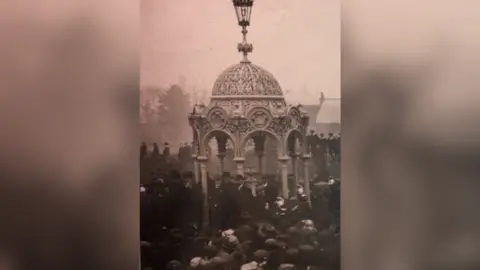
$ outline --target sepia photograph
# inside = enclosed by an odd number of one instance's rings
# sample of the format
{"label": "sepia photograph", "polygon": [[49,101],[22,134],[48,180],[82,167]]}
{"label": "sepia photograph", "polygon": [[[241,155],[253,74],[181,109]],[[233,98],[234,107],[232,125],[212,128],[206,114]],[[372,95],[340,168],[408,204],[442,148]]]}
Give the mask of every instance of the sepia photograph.
{"label": "sepia photograph", "polygon": [[117,270],[341,270],[475,270],[480,269],[480,216],[475,214],[479,201],[480,145],[478,78],[480,31],[476,29],[480,1],[286,0],[144,0],[136,1],[94,0],[3,1],[1,6],[0,81],[0,171],[1,177],[0,270],[112,269]]}
{"label": "sepia photograph", "polygon": [[340,55],[340,1],[314,0],[296,1],[276,0],[190,1],[141,0],[140,171],[140,217],[141,269],[276,269],[312,269],[340,270],[340,140],[341,136]]}

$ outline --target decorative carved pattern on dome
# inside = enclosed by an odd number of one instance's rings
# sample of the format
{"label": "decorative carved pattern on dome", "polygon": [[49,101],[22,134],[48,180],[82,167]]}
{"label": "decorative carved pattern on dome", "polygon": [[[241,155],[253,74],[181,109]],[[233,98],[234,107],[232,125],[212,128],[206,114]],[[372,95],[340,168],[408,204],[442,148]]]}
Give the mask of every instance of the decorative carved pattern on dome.
{"label": "decorative carved pattern on dome", "polygon": [[256,96],[283,96],[279,83],[271,73],[260,67],[249,63],[240,63],[228,68],[217,78],[212,91],[212,96],[249,96],[247,95]]}

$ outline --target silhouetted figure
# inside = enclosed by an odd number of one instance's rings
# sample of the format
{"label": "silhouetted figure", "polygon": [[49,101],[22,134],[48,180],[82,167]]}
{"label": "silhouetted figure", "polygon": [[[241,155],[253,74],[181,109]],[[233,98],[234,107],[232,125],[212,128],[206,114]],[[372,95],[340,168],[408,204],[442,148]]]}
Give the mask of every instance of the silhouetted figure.
{"label": "silhouetted figure", "polygon": [[154,143],[153,146],[152,156],[154,157],[158,157],[160,155],[160,151],[157,143]]}
{"label": "silhouetted figure", "polygon": [[165,143],[164,146],[163,154],[162,154],[165,159],[167,160],[170,155],[170,151],[169,144],[167,143]]}
{"label": "silhouetted figure", "polygon": [[140,148],[140,159],[144,159],[146,157],[147,153],[147,146],[145,142],[142,142]]}
{"label": "silhouetted figure", "polygon": [[191,147],[187,144],[189,143],[185,143],[184,145],[179,148],[178,157],[179,162],[180,162],[183,169],[190,169],[188,166],[191,159]]}
{"label": "silhouetted figure", "polygon": [[276,179],[268,179],[267,182],[264,193],[265,193],[265,197],[266,203],[268,203],[270,207],[275,201],[278,196],[279,190],[279,186],[277,181],[274,180]]}
{"label": "silhouetted figure", "polygon": [[335,151],[335,139],[332,132],[328,134],[329,136],[327,142],[328,153],[330,156],[332,160],[336,160]]}
{"label": "silhouetted figure", "polygon": [[187,143],[185,143],[184,149],[185,155],[185,159],[188,161],[191,157],[192,154],[191,151],[192,150],[190,145]]}
{"label": "silhouetted figure", "polygon": [[334,136],[334,140],[333,145],[336,158],[337,161],[341,160],[340,159],[340,153],[341,155],[340,146],[340,140],[341,142],[340,134],[336,134],[338,135]]}
{"label": "silhouetted figure", "polygon": [[332,213],[334,217],[335,223],[339,223],[340,215],[340,209],[341,205],[340,203],[341,197],[341,193],[340,182],[335,180],[331,186],[331,194],[329,200],[329,209],[331,213]]}
{"label": "silhouetted figure", "polygon": [[308,152],[313,154],[314,153],[317,146],[318,140],[318,136],[316,135],[314,130],[310,130],[310,134],[308,135],[307,136],[307,142]]}
{"label": "silhouetted figure", "polygon": [[328,141],[327,143],[327,139],[324,134],[325,133],[320,133],[319,137],[319,141],[321,152],[324,156],[326,153],[327,147]]}
{"label": "silhouetted figure", "polygon": [[182,161],[184,154],[184,147],[182,144],[179,148],[178,153],[178,160],[181,161]]}

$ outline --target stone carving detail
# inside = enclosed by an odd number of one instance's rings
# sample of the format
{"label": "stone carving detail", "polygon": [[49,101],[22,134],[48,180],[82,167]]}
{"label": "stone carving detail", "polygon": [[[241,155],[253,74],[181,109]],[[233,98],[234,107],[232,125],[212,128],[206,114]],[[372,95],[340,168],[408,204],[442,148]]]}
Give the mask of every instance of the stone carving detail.
{"label": "stone carving detail", "polygon": [[283,96],[282,92],[278,82],[271,73],[260,67],[250,63],[240,63],[226,69],[218,78],[214,84],[212,95],[215,96],[243,96],[248,95]]}
{"label": "stone carving detail", "polygon": [[298,110],[294,108],[290,109],[289,115],[292,121],[292,127],[295,128],[296,128],[301,125],[301,118],[300,114]]}
{"label": "stone carving detail", "polygon": [[268,100],[245,100],[243,103],[243,105],[245,112],[249,112],[252,108],[259,107],[268,108],[269,102]]}
{"label": "stone carving detail", "polygon": [[195,122],[195,126],[198,130],[203,132],[207,132],[213,128],[211,123],[205,119],[197,119]]}
{"label": "stone carving detail", "polygon": [[241,106],[241,104],[235,104],[234,107],[233,111],[232,116],[238,118],[243,118],[244,116],[243,110]]}
{"label": "stone carving detail", "polygon": [[226,121],[225,116],[221,111],[217,109],[218,110],[214,110],[210,115],[209,119],[211,124],[213,128],[221,128],[225,125]]}
{"label": "stone carving detail", "polygon": [[[228,68],[220,75],[213,86],[212,97],[207,107],[203,104],[196,105],[189,117],[190,124],[198,136],[195,140],[203,152],[208,147],[205,143],[205,136],[213,130],[220,130],[230,134],[232,142],[240,142],[250,134],[265,132],[273,133],[279,139],[283,139],[289,131],[296,129],[304,137],[308,123],[308,116],[301,106],[287,106],[279,84],[272,74],[260,67],[249,63],[239,63]],[[235,144],[235,155],[242,156],[244,152],[242,146]],[[224,151],[224,138],[218,137],[219,149]],[[281,151],[285,151],[283,144]]]}
{"label": "stone carving detail", "polygon": [[205,113],[206,109],[206,108],[205,104],[201,103],[203,104],[198,104],[194,106],[193,114],[196,116],[201,116]]}
{"label": "stone carving detail", "polygon": [[270,130],[276,134],[281,135],[285,135],[291,128],[291,119],[285,118],[281,119],[274,119],[269,123],[268,128]]}
{"label": "stone carving detail", "polygon": [[254,127],[255,126],[257,128],[262,128],[266,126],[267,125],[269,121],[269,117],[267,114],[267,113],[262,110],[254,111],[251,117],[251,121]]}
{"label": "stone carving detail", "polygon": [[246,119],[231,119],[229,120],[228,120],[224,128],[233,134],[245,134],[252,130],[253,128],[252,124]]}
{"label": "stone carving detail", "polygon": [[275,110],[277,117],[285,117],[287,115],[286,112],[287,108],[282,106],[281,104],[276,104],[276,110]]}

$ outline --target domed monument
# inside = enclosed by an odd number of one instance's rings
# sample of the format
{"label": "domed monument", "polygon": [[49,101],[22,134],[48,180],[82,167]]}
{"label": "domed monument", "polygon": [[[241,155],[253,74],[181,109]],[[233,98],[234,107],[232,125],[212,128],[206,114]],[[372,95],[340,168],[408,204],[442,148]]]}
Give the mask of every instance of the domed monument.
{"label": "domed monument", "polygon": [[[253,51],[253,45],[247,42],[246,36],[254,0],[233,0],[239,24],[242,28],[243,40],[238,46],[238,51],[243,54],[243,58],[240,62],[228,68],[219,75],[213,86],[212,95],[208,104],[196,104],[189,116],[189,123],[193,130],[195,174],[196,180],[202,183],[203,192],[207,194],[207,162],[209,158],[208,144],[213,137],[216,141],[220,163],[224,163],[227,142],[230,141],[233,148],[237,174],[244,175],[245,150],[249,140],[253,140],[255,152],[258,157],[258,173],[263,174],[262,164],[266,137],[276,141],[279,166],[282,182],[282,197],[289,197],[288,179],[288,161],[292,162],[292,171],[298,182],[298,171],[296,159],[300,158],[303,162],[303,175],[305,190],[309,192],[309,180],[308,163],[310,156],[305,142],[309,123],[308,115],[301,105],[293,106],[287,104],[280,85],[273,75],[265,69],[252,63],[248,58],[248,54]],[[223,173],[223,164],[220,169]],[[208,205],[208,200],[203,202]]]}

